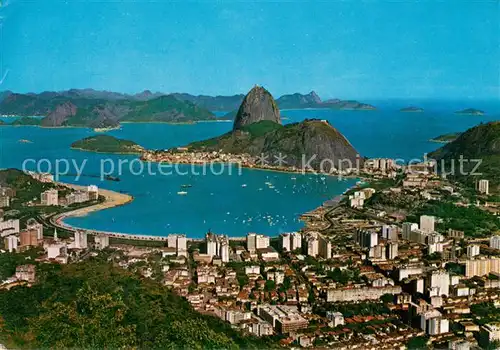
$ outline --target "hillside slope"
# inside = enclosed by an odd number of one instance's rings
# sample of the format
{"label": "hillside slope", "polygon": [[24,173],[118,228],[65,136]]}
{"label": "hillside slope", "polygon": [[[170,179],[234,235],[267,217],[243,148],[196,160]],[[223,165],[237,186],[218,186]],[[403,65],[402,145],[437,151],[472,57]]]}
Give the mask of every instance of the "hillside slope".
{"label": "hillside slope", "polygon": [[[449,177],[470,183],[482,178],[488,179],[494,184],[498,186],[500,183],[500,122],[497,121],[478,125],[462,133],[453,141],[433,152],[429,154],[429,157],[438,160],[442,170],[450,172],[453,162],[455,165],[455,174]],[[459,173],[459,161],[462,156],[465,161],[463,167],[467,175]],[[470,173],[477,164],[477,160],[481,160],[481,165],[474,171],[483,175],[470,175]]]}

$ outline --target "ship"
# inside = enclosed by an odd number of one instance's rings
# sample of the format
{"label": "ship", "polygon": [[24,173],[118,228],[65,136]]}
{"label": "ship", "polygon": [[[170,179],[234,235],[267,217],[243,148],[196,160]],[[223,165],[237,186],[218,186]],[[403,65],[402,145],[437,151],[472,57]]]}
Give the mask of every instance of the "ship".
{"label": "ship", "polygon": [[176,193],[179,195],[185,195],[189,192],[184,191],[180,191]]}
{"label": "ship", "polygon": [[109,175],[106,175],[105,178],[105,180],[113,181],[118,182],[120,181],[120,178],[118,177],[113,176]]}

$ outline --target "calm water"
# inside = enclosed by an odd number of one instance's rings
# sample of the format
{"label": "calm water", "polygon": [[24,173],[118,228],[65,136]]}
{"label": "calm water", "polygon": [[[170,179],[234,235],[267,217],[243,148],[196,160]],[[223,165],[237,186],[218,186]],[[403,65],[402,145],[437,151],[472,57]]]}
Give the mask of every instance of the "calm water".
{"label": "calm water", "polygon": [[[133,161],[136,156],[110,156],[70,150],[69,146],[72,142],[94,134],[92,130],[79,128],[47,129],[32,127],[0,127],[0,168],[13,167],[20,168],[25,158],[47,159],[54,165],[56,159],[66,158],[80,166],[85,159],[84,176],[76,182],[73,176],[62,177],[62,181],[84,184],[96,184],[102,187],[129,193],[136,198],[131,204],[95,213],[85,217],[67,219],[68,223],[77,226],[111,231],[163,235],[174,232],[185,233],[190,237],[202,237],[208,229],[233,236],[241,236],[251,231],[274,235],[299,228],[303,225],[298,220],[299,214],[316,207],[324,201],[337,195],[354,184],[354,180],[340,181],[336,179],[277,173],[255,170],[243,170],[240,176],[235,168],[230,176],[228,167],[222,176],[210,175],[201,176],[187,175],[160,175],[154,165],[152,169],[157,175],[134,175],[139,169],[139,162],[135,162],[132,170],[127,162]],[[396,110],[410,103],[394,102],[377,104],[379,111],[286,110],[282,112],[286,123],[302,120],[306,118],[318,118],[328,120],[344,134],[362,155],[372,157],[395,157],[407,159],[422,157],[423,153],[434,150],[439,144],[428,142],[430,138],[445,133],[464,130],[481,122],[500,119],[500,105],[496,103],[453,104],[447,105],[431,102],[417,104],[427,109],[425,113],[401,113]],[[144,124],[126,124],[119,130],[112,130],[109,134],[134,141],[148,148],[162,149],[185,144],[189,142],[219,135],[230,130],[233,124],[222,122],[210,122],[191,125]],[[112,160],[117,166],[119,159],[123,162],[120,182],[104,181],[91,177],[100,173],[101,166],[108,170]],[[456,109],[471,107],[487,110],[486,116],[464,116],[452,114]],[[183,184],[191,184],[187,195],[183,196],[177,194]],[[191,166],[182,166],[180,170],[189,172]],[[33,143],[20,143],[19,139],[27,139]],[[77,171],[72,167],[68,172],[73,175]]]}

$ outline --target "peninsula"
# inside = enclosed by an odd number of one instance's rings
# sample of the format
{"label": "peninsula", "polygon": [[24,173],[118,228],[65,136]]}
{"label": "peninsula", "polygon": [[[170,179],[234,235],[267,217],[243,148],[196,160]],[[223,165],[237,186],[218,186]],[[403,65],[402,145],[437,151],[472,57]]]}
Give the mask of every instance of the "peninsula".
{"label": "peninsula", "polygon": [[127,154],[139,154],[144,151],[143,147],[132,141],[116,138],[112,136],[108,135],[95,135],[75,142],[71,144],[71,148],[74,149],[93,152],[102,153]]}

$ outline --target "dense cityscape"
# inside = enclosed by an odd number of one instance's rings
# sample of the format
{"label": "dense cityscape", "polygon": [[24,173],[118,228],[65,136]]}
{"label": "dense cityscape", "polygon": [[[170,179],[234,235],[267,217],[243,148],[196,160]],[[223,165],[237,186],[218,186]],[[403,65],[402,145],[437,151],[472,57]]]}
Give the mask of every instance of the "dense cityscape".
{"label": "dense cityscape", "polygon": [[[500,236],[481,229],[482,223],[456,230],[462,214],[473,220],[498,220],[499,204],[489,201],[489,181],[481,178],[474,193],[433,173],[433,164],[424,163],[406,167],[397,166],[392,159],[373,159],[366,162],[363,180],[340,197],[328,201],[313,211],[303,214],[304,228],[297,232],[284,233],[275,238],[252,232],[242,239],[232,239],[225,235],[208,232],[204,240],[190,240],[183,234],[171,234],[158,241],[148,241],[151,245],[136,240],[119,238],[95,231],[75,229],[60,237],[48,214],[41,223],[31,217],[22,225],[19,220],[5,218],[0,222],[5,254],[21,254],[28,251],[37,251],[33,262],[15,266],[15,273],[3,278],[1,289],[36,283],[39,263],[72,264],[101,256],[114,265],[158,282],[186,299],[197,312],[217,317],[245,333],[261,337],[271,337],[283,346],[325,346],[339,348],[416,348],[431,344],[441,348],[464,349],[495,344],[500,340],[499,314],[497,309],[500,305]],[[28,173],[33,180],[56,187],[40,192],[39,203],[30,200],[29,206],[69,207],[80,204],[91,207],[101,200],[97,186],[70,191],[46,174]],[[418,202],[446,206],[450,216],[419,214],[410,209]],[[2,216],[9,216],[9,203],[16,200],[15,188],[1,187]]]}

